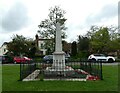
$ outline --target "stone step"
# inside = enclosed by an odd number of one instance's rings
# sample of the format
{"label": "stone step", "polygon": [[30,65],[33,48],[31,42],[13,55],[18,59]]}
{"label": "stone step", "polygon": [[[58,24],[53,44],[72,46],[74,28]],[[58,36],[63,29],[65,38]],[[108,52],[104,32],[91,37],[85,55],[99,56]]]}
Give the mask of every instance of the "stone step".
{"label": "stone step", "polygon": [[40,72],[40,70],[35,70],[34,72],[29,75],[24,79],[23,80],[23,81],[27,81],[36,80],[36,78]]}

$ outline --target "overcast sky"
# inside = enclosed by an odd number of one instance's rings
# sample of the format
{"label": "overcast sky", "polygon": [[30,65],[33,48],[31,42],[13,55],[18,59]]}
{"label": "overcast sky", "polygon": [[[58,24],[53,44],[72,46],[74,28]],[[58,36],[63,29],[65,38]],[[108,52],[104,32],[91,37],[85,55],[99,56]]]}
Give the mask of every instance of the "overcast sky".
{"label": "overcast sky", "polygon": [[0,0],[0,47],[3,43],[4,42],[9,42],[14,34],[17,34],[22,35],[29,38],[34,38],[37,33],[39,23],[43,20],[47,18],[48,16],[49,11],[50,7],[54,7],[55,5],[60,6],[60,8],[66,11],[65,18],[67,19],[66,23],[66,27],[68,27],[67,31],[67,36],[68,36],[66,40],[69,42],[76,40],[78,34],[79,35],[85,35],[92,25],[105,26],[115,25],[116,27],[118,24],[118,1],[120,0]]}

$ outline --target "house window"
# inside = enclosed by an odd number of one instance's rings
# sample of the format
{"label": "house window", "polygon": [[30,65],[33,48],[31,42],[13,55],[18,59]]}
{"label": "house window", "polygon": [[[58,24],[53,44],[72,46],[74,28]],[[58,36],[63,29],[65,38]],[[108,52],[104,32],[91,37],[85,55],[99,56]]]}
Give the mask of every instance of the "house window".
{"label": "house window", "polygon": [[42,50],[44,47],[44,45],[42,43],[41,46]]}
{"label": "house window", "polygon": [[6,49],[4,49],[4,52],[6,52]]}
{"label": "house window", "polygon": [[43,55],[43,51],[40,51],[40,54]]}

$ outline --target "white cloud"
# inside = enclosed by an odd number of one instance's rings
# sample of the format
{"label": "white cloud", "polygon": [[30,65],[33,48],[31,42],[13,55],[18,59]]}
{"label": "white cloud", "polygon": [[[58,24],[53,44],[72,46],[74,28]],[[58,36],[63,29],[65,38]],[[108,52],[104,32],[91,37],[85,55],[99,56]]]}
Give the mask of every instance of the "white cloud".
{"label": "white cloud", "polygon": [[[110,25],[115,24],[116,26],[117,17],[115,12],[116,11],[118,2],[118,0],[79,0],[1,0],[0,7],[0,16],[4,17],[7,14],[11,13],[10,11],[12,7],[16,4],[21,3],[25,10],[22,11],[23,14],[20,13],[21,16],[24,20],[25,21],[20,20],[16,20],[15,22],[19,21],[19,23],[22,21],[22,23],[28,23],[28,25],[26,26],[19,27],[19,29],[16,29],[16,32],[10,32],[10,30],[8,34],[5,33],[6,29],[5,31],[0,24],[0,45],[7,40],[9,41],[9,40],[13,33],[14,34],[21,34],[28,37],[34,37],[34,36],[37,32],[39,23],[46,18],[49,12],[49,8],[55,6],[55,5],[59,5],[62,9],[66,11],[65,17],[67,18],[66,26],[68,27],[67,33],[68,35],[67,41],[71,41],[75,40],[76,36],[82,34],[82,35],[86,33],[86,32],[90,27],[90,26],[95,24],[100,25]],[[17,14],[13,16],[18,16]],[[3,21],[3,18],[0,18],[0,20],[2,19]],[[26,17],[26,19],[23,18]],[[8,29],[8,27],[5,28]],[[115,9],[115,11],[113,10]],[[28,21],[27,19],[28,17]],[[18,12],[19,14],[19,11]],[[23,29],[20,29],[21,28]],[[8,38],[5,38],[6,37]]]}
{"label": "white cloud", "polygon": [[2,17],[2,28],[6,30],[7,31],[16,31],[26,27],[26,26],[28,22],[27,10],[25,6],[21,3],[14,3],[16,4],[12,6],[6,14],[6,15]]}

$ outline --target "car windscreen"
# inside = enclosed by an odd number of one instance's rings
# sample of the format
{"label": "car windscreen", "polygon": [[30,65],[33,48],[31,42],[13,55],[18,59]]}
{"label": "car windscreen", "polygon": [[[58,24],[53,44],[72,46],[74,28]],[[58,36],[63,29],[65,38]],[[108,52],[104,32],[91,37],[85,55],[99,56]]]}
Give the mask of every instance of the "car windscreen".
{"label": "car windscreen", "polygon": [[94,56],[101,56],[105,57],[105,55],[103,54],[94,54]]}

